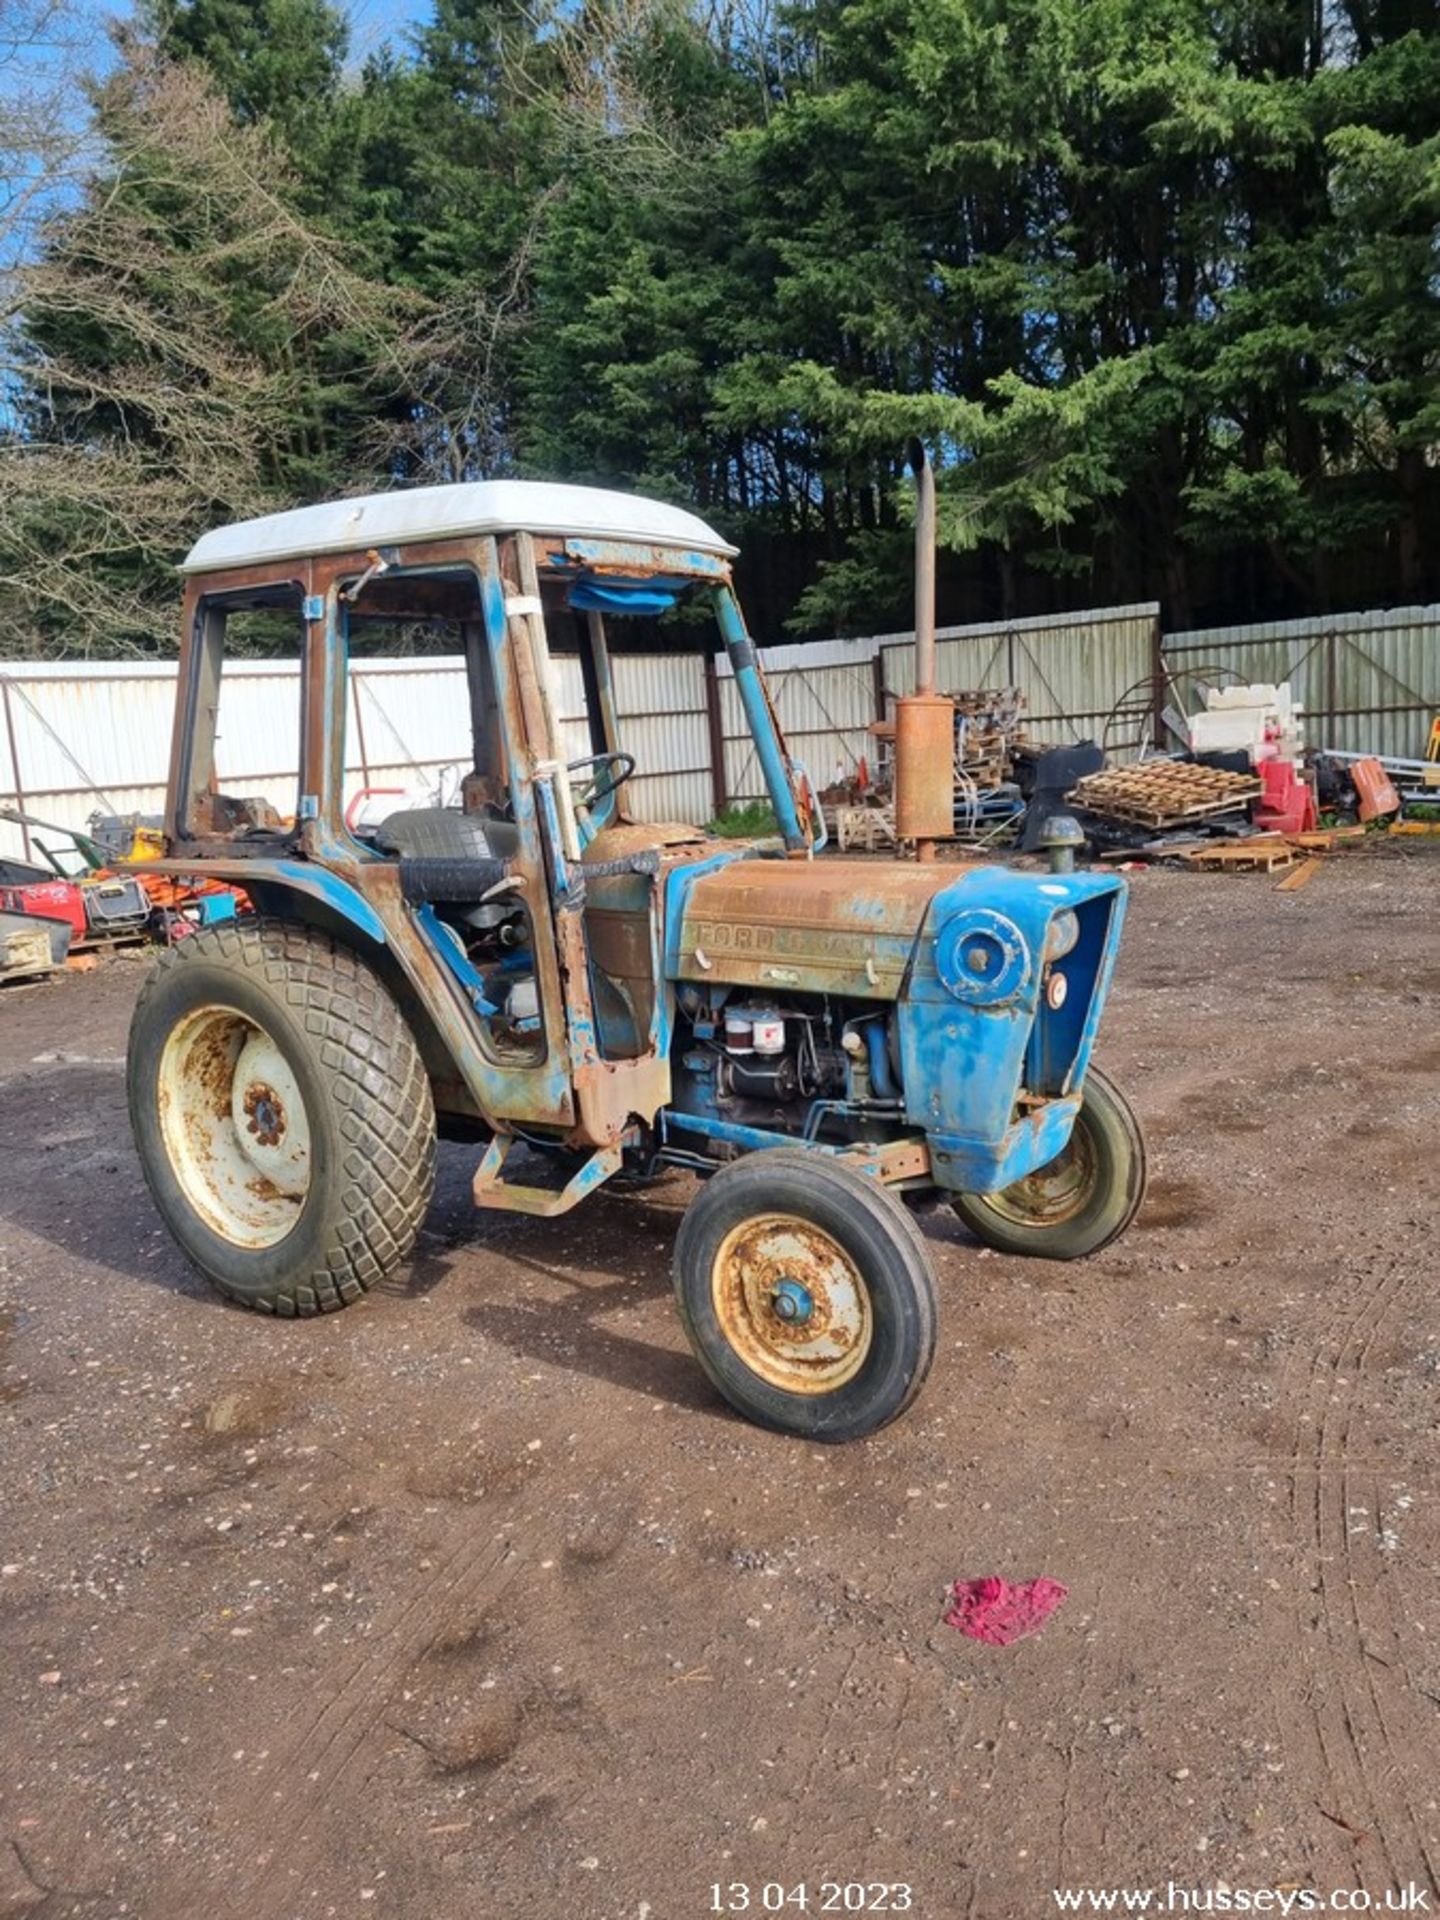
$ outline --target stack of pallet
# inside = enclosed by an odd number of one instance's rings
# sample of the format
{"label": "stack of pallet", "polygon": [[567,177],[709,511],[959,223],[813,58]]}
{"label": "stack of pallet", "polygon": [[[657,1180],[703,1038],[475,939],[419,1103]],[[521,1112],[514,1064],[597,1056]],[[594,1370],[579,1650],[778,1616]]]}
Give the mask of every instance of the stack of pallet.
{"label": "stack of pallet", "polygon": [[1154,760],[1127,767],[1110,768],[1081,780],[1068,796],[1071,804],[1101,818],[1146,828],[1153,831],[1219,821],[1224,815],[1241,814],[1262,794],[1261,780],[1253,776],[1185,762]]}
{"label": "stack of pallet", "polygon": [[1024,696],[1017,688],[959,691],[950,695],[955,708],[955,768],[958,781],[968,780],[979,791],[995,788],[1011,776],[1014,746],[1020,735]]}
{"label": "stack of pallet", "polygon": [[1193,869],[1228,872],[1251,871],[1270,873],[1300,864],[1287,880],[1281,882],[1281,890],[1297,890],[1308,883],[1323,857],[1339,848],[1361,844],[1365,837],[1364,827],[1352,826],[1286,834],[1264,833],[1237,840],[1214,840],[1180,846],[1172,845],[1169,853]]}

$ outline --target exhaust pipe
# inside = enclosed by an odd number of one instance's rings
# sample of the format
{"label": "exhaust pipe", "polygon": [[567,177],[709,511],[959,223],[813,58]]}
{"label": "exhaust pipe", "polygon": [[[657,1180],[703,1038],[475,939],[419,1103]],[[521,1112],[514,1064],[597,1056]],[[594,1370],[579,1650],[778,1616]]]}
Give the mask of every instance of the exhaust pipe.
{"label": "exhaust pipe", "polygon": [[917,440],[906,451],[916,482],[915,586],[915,694],[897,699],[895,745],[895,806],[897,839],[914,839],[918,861],[934,861],[936,841],[954,836],[954,702],[936,692],[936,520],[934,472],[923,447]]}
{"label": "exhaust pipe", "polygon": [[934,695],[936,668],[935,637],[936,609],[936,514],[934,472],[922,445],[917,441],[912,443],[908,457],[916,481],[915,570],[915,692],[920,695]]}

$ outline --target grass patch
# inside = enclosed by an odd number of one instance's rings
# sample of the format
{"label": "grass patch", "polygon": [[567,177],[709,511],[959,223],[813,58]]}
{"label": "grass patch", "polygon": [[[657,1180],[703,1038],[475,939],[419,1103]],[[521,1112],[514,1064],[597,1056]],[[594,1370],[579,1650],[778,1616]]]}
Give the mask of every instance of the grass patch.
{"label": "grass patch", "polygon": [[768,802],[756,800],[731,804],[709,822],[708,831],[721,837],[746,838],[759,838],[773,835],[778,832],[778,824],[774,812]]}

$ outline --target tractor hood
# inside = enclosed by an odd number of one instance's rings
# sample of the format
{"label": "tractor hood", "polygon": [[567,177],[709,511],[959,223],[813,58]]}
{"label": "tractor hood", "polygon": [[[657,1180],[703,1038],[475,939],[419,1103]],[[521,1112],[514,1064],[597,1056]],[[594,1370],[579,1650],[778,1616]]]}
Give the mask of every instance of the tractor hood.
{"label": "tractor hood", "polygon": [[727,855],[671,877],[667,974],[708,988],[712,1007],[732,989],[763,991],[768,1006],[784,1008],[795,994],[894,1004],[894,1019],[886,1022],[907,1123],[925,1132],[938,1184],[967,1192],[997,1191],[1052,1160],[1066,1144],[1082,1095],[1083,1078],[1114,964],[1125,904],[1125,883],[1115,874],[1034,874],[976,862],[926,866],[859,861],[799,861]]}
{"label": "tractor hood", "polygon": [[919,929],[935,896],[975,867],[976,862],[928,866],[849,860],[806,861],[754,858],[735,860],[697,876],[687,888],[679,925],[672,934],[670,973],[676,979],[849,996],[886,1001],[897,1000]]}

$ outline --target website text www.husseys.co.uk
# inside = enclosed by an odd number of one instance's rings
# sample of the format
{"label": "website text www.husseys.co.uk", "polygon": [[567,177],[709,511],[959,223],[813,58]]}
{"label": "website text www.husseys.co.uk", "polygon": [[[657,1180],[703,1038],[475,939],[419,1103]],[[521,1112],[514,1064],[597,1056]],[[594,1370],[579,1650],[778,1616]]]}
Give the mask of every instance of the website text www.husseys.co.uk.
{"label": "website text www.husseys.co.uk", "polygon": [[1301,1887],[1237,1888],[1221,1882],[1209,1887],[1182,1886],[1171,1881],[1161,1888],[1071,1888],[1051,1890],[1056,1909],[1061,1913],[1098,1914],[1256,1914],[1281,1916],[1317,1914],[1427,1914],[1437,1911],[1431,1904],[1430,1890],[1413,1883],[1378,1893],[1351,1887],[1327,1891]]}

